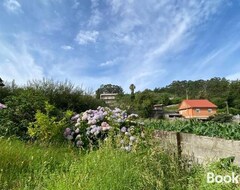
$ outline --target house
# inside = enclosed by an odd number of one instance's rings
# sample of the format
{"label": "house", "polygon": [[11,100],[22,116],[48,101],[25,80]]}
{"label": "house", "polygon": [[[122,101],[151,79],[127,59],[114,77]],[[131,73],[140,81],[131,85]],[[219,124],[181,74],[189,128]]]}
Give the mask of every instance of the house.
{"label": "house", "polygon": [[154,106],[153,104],[152,117],[158,119],[163,118],[164,115],[163,104],[155,104]]}
{"label": "house", "polygon": [[183,100],[179,107],[179,114],[180,114],[185,118],[191,118],[206,119],[210,116],[216,114],[217,108],[217,106],[208,100],[204,99],[200,99],[202,100]]}
{"label": "house", "polygon": [[113,105],[116,101],[116,95],[117,97],[118,93],[102,93],[104,94],[100,94],[100,99],[104,101],[105,103],[109,105]]}

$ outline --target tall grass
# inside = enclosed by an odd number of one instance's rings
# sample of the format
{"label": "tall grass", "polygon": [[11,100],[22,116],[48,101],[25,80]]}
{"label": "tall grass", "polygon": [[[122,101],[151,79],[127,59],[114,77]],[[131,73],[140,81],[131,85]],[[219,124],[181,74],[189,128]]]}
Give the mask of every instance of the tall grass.
{"label": "tall grass", "polygon": [[126,152],[113,148],[111,144],[107,143],[103,144],[98,150],[87,152],[83,152],[66,145],[57,146],[59,145],[44,146],[40,145],[26,144],[20,141],[11,139],[0,139],[0,189],[7,190],[12,189],[17,190],[21,189],[28,190],[32,189],[37,190],[48,189],[55,190],[73,190],[77,189],[84,190],[88,189],[95,190],[142,190],[169,189],[175,190],[182,189],[219,189],[231,187],[232,190],[235,186],[213,186],[206,184],[205,175],[207,170],[202,167],[195,165],[189,166],[185,164],[170,150],[168,152],[164,151],[160,147],[155,144],[149,144],[148,148],[144,148],[135,152]]}

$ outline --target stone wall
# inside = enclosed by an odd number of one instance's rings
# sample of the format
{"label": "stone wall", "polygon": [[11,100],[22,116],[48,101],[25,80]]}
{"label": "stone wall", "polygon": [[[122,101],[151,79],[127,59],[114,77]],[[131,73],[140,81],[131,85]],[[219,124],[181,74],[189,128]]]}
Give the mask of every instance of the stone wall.
{"label": "stone wall", "polygon": [[198,136],[193,134],[179,133],[175,132],[159,131],[155,131],[155,136],[156,140],[160,142],[165,148],[169,145],[175,149],[181,156],[190,156],[200,163],[206,163],[212,161],[219,160],[217,159],[233,156],[235,157],[235,163],[239,165],[240,165],[240,141],[227,140],[219,138],[214,137]]}

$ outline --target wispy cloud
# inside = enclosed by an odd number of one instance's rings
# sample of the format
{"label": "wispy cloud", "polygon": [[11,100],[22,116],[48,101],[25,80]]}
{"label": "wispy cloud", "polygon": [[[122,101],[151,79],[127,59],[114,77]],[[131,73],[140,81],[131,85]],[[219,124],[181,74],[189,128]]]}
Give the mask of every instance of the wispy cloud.
{"label": "wispy cloud", "polygon": [[111,7],[114,22],[115,22],[114,17],[117,21],[116,24],[110,28],[110,32],[114,33],[113,44],[115,39],[118,44],[120,42],[125,44],[125,50],[122,49],[125,55],[125,60],[128,64],[123,65],[121,73],[127,81],[127,83],[134,82],[143,88],[148,87],[149,84],[153,87],[156,86],[156,75],[159,80],[169,74],[166,68],[168,64],[165,60],[182,52],[193,43],[195,39],[194,32],[199,26],[204,24],[212,14],[216,13],[218,7],[221,3],[221,1],[216,1],[212,2],[206,1],[198,2],[200,1],[178,1],[177,3],[174,1],[159,1],[159,2],[152,0],[146,2],[142,1],[128,1],[124,3],[118,0],[107,0]]}
{"label": "wispy cloud", "polygon": [[72,8],[77,9],[79,7],[80,3],[79,4],[78,0],[74,0],[73,3],[73,4]]}
{"label": "wispy cloud", "polygon": [[44,71],[42,67],[36,63],[36,61],[32,55],[28,52],[27,48],[23,45],[20,45],[22,46],[16,48],[6,43],[1,42],[0,45],[0,52],[1,50],[0,56],[2,59],[0,62],[0,73],[1,77],[5,80],[12,81],[14,78],[17,83],[18,84],[22,84],[26,83],[26,81],[34,79],[40,79],[44,77]]}
{"label": "wispy cloud", "polygon": [[67,50],[71,50],[75,49],[71,46],[67,45],[65,45],[61,46],[62,49]]}
{"label": "wispy cloud", "polygon": [[102,14],[99,10],[98,5],[99,7],[99,0],[91,0],[91,14],[90,18],[88,22],[88,26],[91,27],[95,27],[100,24],[100,23],[102,20]]}
{"label": "wispy cloud", "polygon": [[114,66],[118,64],[122,61],[123,61],[123,58],[119,57],[116,58],[111,60],[109,60],[100,64],[100,67]]}
{"label": "wispy cloud", "polygon": [[7,10],[7,11],[11,12],[16,13],[22,12],[21,5],[17,0],[4,0],[3,4],[4,6]]}
{"label": "wispy cloud", "polygon": [[[37,77],[46,76],[59,80],[67,77],[74,82],[95,88],[104,83],[116,83],[128,90],[129,84],[134,83],[139,90],[161,86],[168,81],[185,79],[190,77],[201,78],[216,74],[217,69],[222,75],[238,76],[238,67],[229,68],[228,63],[237,64],[238,52],[240,47],[239,38],[239,15],[236,11],[238,7],[233,8],[236,4],[225,6],[226,0],[218,0],[214,1],[204,0],[178,1],[164,0],[160,1],[156,0],[108,0],[104,1],[96,0],[87,1],[75,0],[68,1],[56,0],[29,1],[27,5],[24,0],[3,0],[4,8],[8,11],[3,11],[4,18],[0,18],[1,27],[0,32],[0,77],[15,78],[20,81],[31,78],[32,74]],[[17,36],[22,32],[33,35],[30,39]],[[16,18],[12,13],[24,10],[24,14],[20,14]],[[28,68],[33,68],[33,72],[29,71]],[[21,79],[20,72],[24,73]],[[11,38],[15,35],[15,40]],[[59,50],[63,50],[59,55]]]}
{"label": "wispy cloud", "polygon": [[86,31],[80,30],[75,39],[78,43],[78,44],[83,45],[85,45],[89,43],[95,43],[98,37],[99,33],[99,32],[94,30],[92,31]]}

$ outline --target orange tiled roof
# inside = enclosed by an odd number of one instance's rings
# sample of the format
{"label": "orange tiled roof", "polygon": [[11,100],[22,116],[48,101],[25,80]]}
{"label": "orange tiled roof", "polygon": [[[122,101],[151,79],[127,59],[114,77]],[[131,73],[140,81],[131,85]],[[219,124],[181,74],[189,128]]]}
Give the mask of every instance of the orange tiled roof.
{"label": "orange tiled roof", "polygon": [[[192,108],[217,108],[217,106],[208,100],[206,99],[202,99],[200,100],[183,100],[179,108],[179,109]],[[185,105],[187,106],[183,106],[183,103],[187,104]]]}

